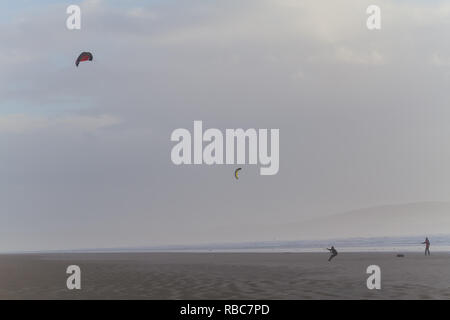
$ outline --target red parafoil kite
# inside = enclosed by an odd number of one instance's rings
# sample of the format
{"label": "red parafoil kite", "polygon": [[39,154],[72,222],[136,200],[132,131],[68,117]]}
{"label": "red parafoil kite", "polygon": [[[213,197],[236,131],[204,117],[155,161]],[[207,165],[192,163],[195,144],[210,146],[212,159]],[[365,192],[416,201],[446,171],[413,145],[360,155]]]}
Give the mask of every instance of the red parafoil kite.
{"label": "red parafoil kite", "polygon": [[93,59],[93,55],[89,52],[82,52],[78,57],[75,63],[78,68],[79,63],[83,61],[92,61]]}

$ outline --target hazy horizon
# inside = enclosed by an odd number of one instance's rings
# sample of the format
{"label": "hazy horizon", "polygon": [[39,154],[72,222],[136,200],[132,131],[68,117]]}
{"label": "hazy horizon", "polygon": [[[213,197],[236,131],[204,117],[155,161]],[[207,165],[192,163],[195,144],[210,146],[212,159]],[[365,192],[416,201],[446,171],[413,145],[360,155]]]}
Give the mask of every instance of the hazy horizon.
{"label": "hazy horizon", "polygon": [[[349,223],[345,216],[359,216],[364,220],[369,218],[365,213],[375,210],[379,211],[383,209],[388,212],[394,208],[406,210],[411,215],[410,220],[418,220],[410,206],[417,207],[422,214],[424,207],[442,207],[447,213],[450,208],[450,203],[435,203],[425,202],[412,204],[384,206],[369,208],[364,208],[303,222],[307,226],[298,230],[299,238],[281,239],[274,238],[258,239],[251,241],[235,241],[194,243],[190,244],[172,243],[161,245],[144,244],[136,246],[108,247],[90,247],[69,249],[62,247],[46,250],[1,251],[0,254],[19,253],[76,252],[86,253],[129,252],[321,252],[324,247],[333,245],[346,252],[419,252],[423,251],[422,242],[426,236],[431,240],[433,251],[440,252],[450,252],[450,232],[446,232],[445,229],[434,229],[438,232],[418,232],[421,234],[411,233],[396,235],[387,235],[366,233],[366,236],[344,235],[333,235],[328,230],[326,235],[312,237],[302,231],[311,227],[311,222],[321,224],[323,219],[337,220],[344,225]],[[434,222],[449,225],[448,221],[438,221]],[[423,221],[418,221],[419,226],[423,229]],[[408,224],[405,229],[409,229],[413,226]],[[431,230],[426,227],[422,230]]]}

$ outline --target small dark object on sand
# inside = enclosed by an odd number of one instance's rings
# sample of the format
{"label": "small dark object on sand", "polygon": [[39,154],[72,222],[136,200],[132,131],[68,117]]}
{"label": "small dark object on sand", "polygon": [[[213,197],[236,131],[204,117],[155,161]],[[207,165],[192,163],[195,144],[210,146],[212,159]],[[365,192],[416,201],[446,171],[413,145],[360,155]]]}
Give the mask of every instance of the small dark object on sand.
{"label": "small dark object on sand", "polygon": [[405,257],[404,254],[397,254],[397,257]]}

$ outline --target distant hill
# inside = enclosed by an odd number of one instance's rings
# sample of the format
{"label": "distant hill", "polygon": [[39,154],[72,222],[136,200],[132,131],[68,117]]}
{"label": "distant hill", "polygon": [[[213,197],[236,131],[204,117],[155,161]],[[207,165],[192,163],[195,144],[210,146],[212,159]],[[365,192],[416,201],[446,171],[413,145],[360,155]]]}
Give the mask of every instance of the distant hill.
{"label": "distant hill", "polygon": [[[404,204],[379,206],[355,210],[295,223],[282,223],[274,225],[234,225],[233,230],[224,228],[224,238],[212,243],[208,242],[193,244],[176,244],[156,246],[112,248],[73,250],[75,252],[123,252],[203,250],[229,250],[280,249],[323,248],[332,243],[340,248],[355,247],[377,247],[400,248],[404,251],[404,246],[413,246],[415,250],[423,251],[423,247],[420,243],[424,240],[425,236],[430,236],[433,249],[437,246],[446,246],[447,251],[450,244],[450,203],[444,202],[420,202]],[[247,237],[243,239],[236,235],[242,234],[245,229]]]}
{"label": "distant hill", "polygon": [[366,208],[319,218],[293,224],[277,226],[272,230],[278,234],[284,234],[284,239],[313,239],[359,237],[406,236],[440,234],[450,234],[450,203],[444,202],[421,202],[405,204],[381,206]]}

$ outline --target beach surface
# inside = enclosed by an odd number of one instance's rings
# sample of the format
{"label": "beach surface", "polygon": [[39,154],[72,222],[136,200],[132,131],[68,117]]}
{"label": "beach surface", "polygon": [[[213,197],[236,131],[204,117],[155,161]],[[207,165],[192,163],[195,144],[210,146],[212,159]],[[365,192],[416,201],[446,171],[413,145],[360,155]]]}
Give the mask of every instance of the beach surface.
{"label": "beach surface", "polygon": [[[0,255],[0,299],[450,299],[450,253],[435,253],[428,257],[418,253],[406,253],[404,258],[396,257],[396,253],[341,253],[329,263],[327,253],[320,253],[73,253],[53,254],[20,254]],[[68,265],[78,265],[81,269],[81,290],[68,290],[66,286]],[[370,275],[365,272],[369,265],[378,265],[381,269],[381,290],[369,290],[365,284]]]}

